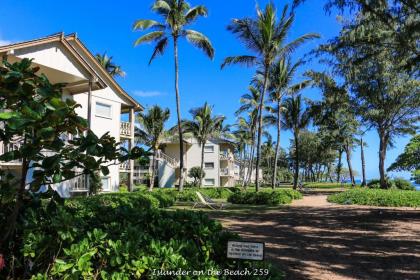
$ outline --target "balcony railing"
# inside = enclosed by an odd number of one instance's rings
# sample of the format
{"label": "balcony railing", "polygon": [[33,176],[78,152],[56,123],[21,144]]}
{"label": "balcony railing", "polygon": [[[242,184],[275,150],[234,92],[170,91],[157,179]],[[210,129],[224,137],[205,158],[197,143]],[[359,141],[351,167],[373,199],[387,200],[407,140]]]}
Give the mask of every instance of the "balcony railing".
{"label": "balcony railing", "polygon": [[120,135],[122,136],[129,137],[133,136],[131,134],[131,123],[129,122],[120,122]]}
{"label": "balcony railing", "polygon": [[167,155],[160,150],[158,150],[157,157],[159,159],[161,159],[169,163],[169,165],[173,167],[174,168],[178,167],[179,163],[179,161],[178,160]]}
{"label": "balcony railing", "polygon": [[220,171],[220,175],[222,176],[226,176],[233,177],[234,175],[234,171],[232,169],[226,168],[221,168]]}
{"label": "balcony railing", "polygon": [[230,161],[234,159],[232,155],[226,151],[222,151],[221,153],[220,151],[220,159],[223,160],[228,160]]}
{"label": "balcony railing", "polygon": [[129,172],[130,170],[130,161],[126,161],[119,164],[119,166],[120,172]]}
{"label": "balcony railing", "polygon": [[[5,153],[7,153],[19,149],[21,145],[19,141],[16,141],[12,143],[5,144],[2,142],[0,142],[0,155],[2,155]],[[12,160],[14,161],[4,162],[0,161],[1,164],[6,165],[17,165],[21,164],[21,160]]]}

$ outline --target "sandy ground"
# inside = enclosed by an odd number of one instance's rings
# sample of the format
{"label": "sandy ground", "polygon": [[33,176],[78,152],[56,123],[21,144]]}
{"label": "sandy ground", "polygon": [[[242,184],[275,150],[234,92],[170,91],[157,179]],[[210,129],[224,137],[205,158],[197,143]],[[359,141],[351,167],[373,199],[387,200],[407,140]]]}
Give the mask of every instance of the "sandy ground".
{"label": "sandy ground", "polygon": [[241,235],[245,240],[265,242],[266,246],[266,256],[278,265],[287,275],[286,279],[320,279],[324,280],[365,279],[420,279],[420,209],[400,208],[389,208],[336,205],[326,202],[326,195],[307,195],[301,200],[294,201],[292,205],[252,215],[240,215],[228,216],[214,213],[214,217],[220,220],[224,226]]}

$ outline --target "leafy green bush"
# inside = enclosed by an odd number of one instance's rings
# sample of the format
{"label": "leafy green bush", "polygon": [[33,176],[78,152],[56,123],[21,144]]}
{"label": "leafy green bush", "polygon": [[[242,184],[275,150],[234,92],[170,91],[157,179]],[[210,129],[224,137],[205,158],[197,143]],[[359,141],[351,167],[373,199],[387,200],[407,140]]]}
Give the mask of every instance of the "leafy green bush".
{"label": "leafy green bush", "polygon": [[[138,193],[128,194],[108,194],[91,197],[70,199],[63,203],[54,199],[33,201],[24,211],[15,237],[14,248],[10,248],[5,257],[7,262],[6,268],[2,272],[5,276],[13,270],[17,280],[33,275],[31,279],[175,279],[170,277],[166,278],[153,274],[153,269],[176,270],[181,269],[189,271],[198,270],[208,270],[235,269],[238,263],[225,257],[227,240],[236,239],[239,237],[223,230],[219,222],[209,219],[204,213],[187,211],[167,211],[157,208],[159,201],[150,194]],[[266,262],[240,261],[240,268],[270,268]],[[264,276],[259,279],[280,279],[281,275],[271,268],[272,274],[268,277]],[[211,279],[206,275],[202,277],[182,277],[182,279]],[[258,279],[252,275],[240,279]],[[226,276],[218,279],[237,279]]]}
{"label": "leafy green bush", "polygon": [[[401,178],[397,178],[393,180],[386,178],[386,184],[388,189],[392,189],[411,190],[415,190],[414,186],[410,182],[406,180]],[[374,189],[379,189],[381,188],[379,179],[373,179],[375,180],[371,180],[367,185],[369,188]]]}
{"label": "leafy green bush", "polygon": [[258,192],[250,191],[239,192],[233,193],[228,197],[228,202],[236,204],[243,204],[264,205],[273,205],[286,204],[291,203],[293,199],[298,199],[302,198],[302,194],[300,192],[290,189],[285,190],[266,190]]}
{"label": "leafy green bush", "polygon": [[396,178],[393,180],[395,187],[395,188],[403,190],[415,190],[415,188],[411,183],[410,181],[400,178]]}
{"label": "leafy green bush", "polygon": [[397,207],[401,206],[416,207],[420,206],[420,192],[416,191],[405,191],[394,189],[372,189],[356,188],[341,193],[330,195],[327,200],[334,203],[345,204],[370,205],[375,206],[384,206]]}

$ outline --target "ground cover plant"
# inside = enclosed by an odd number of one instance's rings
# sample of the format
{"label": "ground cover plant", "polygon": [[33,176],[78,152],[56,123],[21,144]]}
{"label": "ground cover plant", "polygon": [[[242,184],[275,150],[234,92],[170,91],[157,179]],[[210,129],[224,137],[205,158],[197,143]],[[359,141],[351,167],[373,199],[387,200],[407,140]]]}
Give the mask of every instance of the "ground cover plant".
{"label": "ground cover plant", "polygon": [[416,191],[411,191],[392,189],[385,190],[383,189],[377,189],[355,188],[347,191],[336,194],[330,195],[327,201],[340,204],[353,204],[362,205],[381,206],[398,207],[402,206],[413,207],[420,207],[420,192]]}
{"label": "ground cover plant", "polygon": [[266,189],[268,190],[263,190],[259,192],[251,191],[246,191],[233,193],[228,197],[227,201],[236,204],[242,204],[265,205],[273,205],[286,204],[291,203],[293,199],[298,199],[302,198],[302,194],[300,192],[290,189],[272,190]]}
{"label": "ground cover plant", "polygon": [[[19,225],[14,247],[6,257],[6,266],[2,272],[9,277],[36,279],[176,279],[171,277],[165,278],[153,274],[153,269],[175,270],[182,269],[189,271],[232,269],[238,267],[251,269],[258,268],[269,268],[268,264],[263,262],[253,263],[241,260],[240,264],[226,258],[226,244],[228,239],[235,239],[239,237],[223,230],[219,222],[209,219],[204,213],[187,211],[167,211],[161,208],[164,203],[152,194],[136,193],[116,193],[83,198],[74,198],[64,201],[56,197],[52,199],[34,199],[26,205]],[[270,267],[271,274],[260,279],[280,279],[281,275]],[[187,276],[179,279],[210,279],[206,274],[202,276]],[[219,276],[211,279],[234,279],[228,276]],[[1,214],[0,226],[4,226],[5,220]],[[258,279],[255,275],[247,279]]]}

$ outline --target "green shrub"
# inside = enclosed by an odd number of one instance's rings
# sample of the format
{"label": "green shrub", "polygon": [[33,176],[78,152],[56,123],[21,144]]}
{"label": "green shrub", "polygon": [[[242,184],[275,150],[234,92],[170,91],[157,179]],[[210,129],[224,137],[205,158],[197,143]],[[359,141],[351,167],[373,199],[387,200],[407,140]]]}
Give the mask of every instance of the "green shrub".
{"label": "green shrub", "polygon": [[[26,279],[29,274],[34,279],[164,279],[153,274],[153,269],[178,270],[206,270],[235,269],[238,265],[242,268],[271,268],[271,276],[258,278],[251,276],[240,279],[281,279],[281,275],[264,262],[239,261],[239,264],[225,256],[227,240],[238,239],[237,235],[224,231],[220,223],[210,219],[203,212],[179,211],[167,211],[157,208],[159,201],[150,194],[137,193],[109,194],[91,197],[70,199],[64,202],[53,200],[34,201],[26,206],[17,229],[13,251],[10,248],[5,257],[8,262],[2,273],[9,274],[13,268],[16,279]],[[201,278],[193,277],[184,277],[181,279],[211,279],[205,276]],[[234,277],[222,277],[218,279],[237,279]],[[3,217],[4,207],[0,211]],[[3,229],[5,224],[0,224]]]}
{"label": "green shrub", "polygon": [[[406,180],[401,178],[397,178],[393,180],[386,178],[386,184],[388,189],[395,188],[395,189],[408,190],[415,190],[414,186],[410,182]],[[379,189],[381,188],[379,179],[373,179],[375,180],[371,180],[367,185],[369,188],[374,189]]]}
{"label": "green shrub", "polygon": [[128,188],[127,185],[123,184],[122,183],[119,187],[119,192],[122,193],[127,193],[128,192]]}
{"label": "green shrub", "polygon": [[236,204],[242,204],[263,205],[273,205],[286,204],[291,203],[293,199],[297,199],[302,198],[302,195],[297,191],[290,189],[285,190],[267,190],[256,192],[252,191],[248,191],[232,193],[228,198],[228,202]]}
{"label": "green shrub", "polygon": [[397,178],[393,180],[395,187],[395,188],[403,190],[415,190],[415,188],[411,183],[410,181],[401,178]]}
{"label": "green shrub", "polygon": [[381,206],[400,207],[398,206],[416,207],[420,206],[420,192],[416,191],[406,191],[394,189],[372,189],[356,188],[340,193],[331,195],[328,197],[328,201],[341,204],[351,204],[364,205]]}

